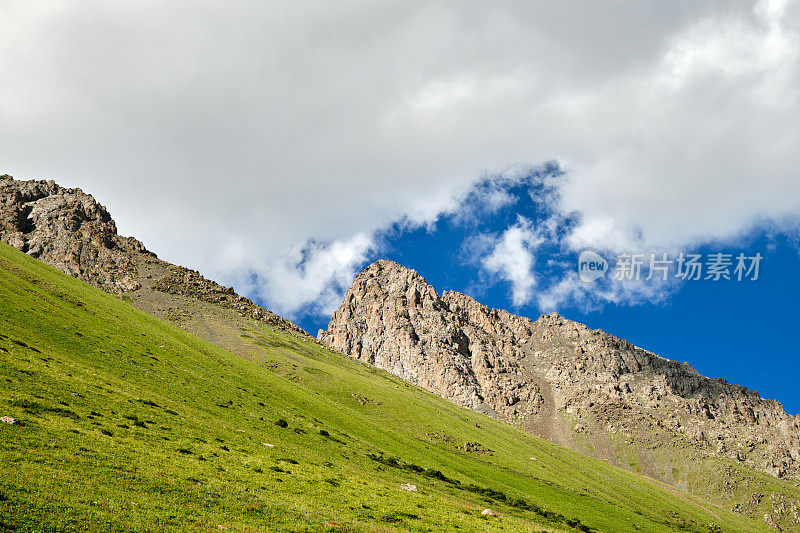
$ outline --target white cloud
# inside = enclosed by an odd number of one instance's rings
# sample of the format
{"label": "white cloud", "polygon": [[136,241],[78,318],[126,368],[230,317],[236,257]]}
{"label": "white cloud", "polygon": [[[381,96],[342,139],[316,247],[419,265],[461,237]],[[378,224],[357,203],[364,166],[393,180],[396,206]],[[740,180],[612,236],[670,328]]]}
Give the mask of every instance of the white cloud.
{"label": "white cloud", "polygon": [[[569,173],[552,208],[562,216],[576,212],[582,220],[563,243],[574,248],[679,247],[711,239],[730,239],[757,223],[797,226],[800,208],[800,10],[797,1],[624,3],[577,7],[568,2],[490,4],[406,2],[373,3],[241,2],[226,5],[146,1],[129,4],[89,0],[68,3],[11,1],[0,4],[0,160],[4,171],[21,178],[45,177],[90,191],[109,207],[123,233],[136,235],[161,256],[263,294],[268,304],[286,310],[328,305],[331,287],[349,275],[362,256],[375,247],[374,233],[399,220],[418,227],[454,210],[475,181],[513,167],[558,160]],[[499,193],[486,201],[501,206],[510,201]]]}
{"label": "white cloud", "polygon": [[611,274],[599,282],[589,283],[581,281],[574,268],[565,271],[564,275],[548,286],[537,292],[535,296],[537,308],[543,312],[557,311],[566,306],[574,307],[586,312],[598,310],[607,304],[639,305],[646,303],[662,303],[679,289],[680,283],[672,279],[665,281],[659,278],[646,279],[644,274],[641,279],[620,281],[615,279]]}
{"label": "white cloud", "polygon": [[516,307],[529,303],[533,296],[533,290],[536,285],[536,278],[534,273],[535,253],[537,247],[544,241],[532,226],[530,221],[520,216],[515,224],[503,232],[493,245],[491,251],[481,262],[483,267],[491,274],[498,276],[511,284],[512,303]]}
{"label": "white cloud", "polygon": [[258,290],[266,292],[278,313],[293,317],[306,306],[314,306],[304,310],[330,315],[341,302],[342,294],[352,281],[358,267],[362,265],[373,245],[373,239],[369,236],[360,234],[347,241],[338,241],[328,244],[310,243],[302,247],[297,247],[288,254],[266,266],[264,273],[260,277]]}
{"label": "white cloud", "polygon": [[[765,2],[745,11],[704,17],[675,34],[650,68],[613,82],[596,94],[585,96],[581,116],[590,131],[603,131],[605,155],[595,154],[576,163],[571,170],[573,177],[562,189],[562,209],[582,213],[583,221],[570,239],[575,248],[594,246],[616,249],[662,246],[677,247],[706,241],[732,239],[764,218],[775,221],[800,214],[800,181],[796,169],[800,163],[800,153],[796,148],[800,139],[800,20],[796,1],[782,6]],[[602,130],[609,109],[624,114]]]}

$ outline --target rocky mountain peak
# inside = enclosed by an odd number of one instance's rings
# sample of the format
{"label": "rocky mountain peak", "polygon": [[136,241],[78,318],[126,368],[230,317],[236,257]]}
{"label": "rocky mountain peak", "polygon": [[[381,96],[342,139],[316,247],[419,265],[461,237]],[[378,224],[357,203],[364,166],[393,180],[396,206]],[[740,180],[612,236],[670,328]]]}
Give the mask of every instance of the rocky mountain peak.
{"label": "rocky mountain peak", "polygon": [[685,456],[687,447],[698,457],[726,456],[777,476],[797,477],[800,460],[800,420],[785,413],[779,402],[762,399],[756,391],[718,379],[703,377],[694,367],[658,356],[605,332],[565,318],[556,313],[540,316],[536,321],[486,306],[460,292],[444,291],[441,295],[419,274],[392,261],[379,260],[358,274],[326,329],[319,332],[318,339],[326,345],[413,382],[460,405],[479,410],[544,437],[617,464],[632,467],[619,455],[618,434],[636,443],[637,468],[666,482],[679,483],[659,449],[666,447],[672,454]]}
{"label": "rocky mountain peak", "polygon": [[364,287],[368,288],[368,293],[374,291],[390,293],[402,293],[411,297],[410,305],[422,305],[424,301],[430,305],[441,305],[441,300],[435,289],[421,276],[414,270],[405,267],[391,260],[378,260],[368,266],[356,277],[354,284],[359,284]]}
{"label": "rocky mountain peak", "polygon": [[235,293],[233,288],[223,286],[202,276],[199,272],[161,261],[135,238],[118,236],[116,224],[106,208],[80,189],[61,187],[53,181],[30,180],[26,182],[3,174],[0,178],[0,240],[60,270],[107,292],[132,297],[132,302],[163,318],[171,316],[178,312],[162,302],[164,293],[181,297],[187,300],[202,301],[301,335],[307,335],[301,328]]}
{"label": "rocky mountain peak", "polygon": [[24,252],[80,279],[112,292],[121,292],[138,288],[138,282],[135,278],[135,267],[129,256],[130,251],[146,253],[144,245],[135,239],[119,237],[116,224],[104,206],[100,204],[90,195],[77,188],[64,188],[51,181],[18,181],[7,175],[1,175],[0,180],[0,239]]}

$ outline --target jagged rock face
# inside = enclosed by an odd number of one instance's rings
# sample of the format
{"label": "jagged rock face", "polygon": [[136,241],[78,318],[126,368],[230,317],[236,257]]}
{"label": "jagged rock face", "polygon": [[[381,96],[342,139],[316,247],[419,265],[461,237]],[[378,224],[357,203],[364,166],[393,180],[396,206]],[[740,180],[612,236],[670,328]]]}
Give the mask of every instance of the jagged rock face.
{"label": "jagged rock face", "polygon": [[17,181],[4,174],[0,179],[0,239],[22,251],[79,279],[111,292],[129,291],[138,288],[135,266],[129,255],[131,251],[145,252],[145,247],[137,240],[118,236],[116,226],[106,209],[91,196],[78,189],[65,189],[50,181]]}
{"label": "jagged rock face", "polygon": [[76,188],[70,189],[61,187],[53,181],[20,181],[3,174],[0,178],[0,240],[62,271],[108,292],[118,294],[123,293],[156,291],[208,302],[282,329],[305,335],[303,330],[289,321],[236,294],[234,290],[207,279],[195,271],[160,260],[135,238],[119,236],[114,221],[106,209],[91,196]]}
{"label": "jagged rock face", "polygon": [[482,305],[466,295],[446,290],[441,296],[414,271],[384,260],[372,264],[357,276],[331,320],[327,331],[319,331],[318,339],[326,345],[388,371],[462,405],[515,424],[551,440],[620,464],[612,449],[620,436],[634,442],[645,465],[643,472],[680,485],[657,459],[659,448],[668,447],[676,453],[690,445],[698,457],[715,456],[730,457],[780,477],[797,477],[800,460],[800,425],[798,418],[787,415],[778,401],[761,399],[757,392],[722,380],[703,377],[693,367],[657,356],[606,333],[552,314],[533,321]]}
{"label": "jagged rock face", "polygon": [[520,402],[536,402],[537,393],[519,372],[516,362],[520,355],[521,340],[530,336],[530,321],[501,311],[490,311],[457,292],[444,293],[442,297],[414,271],[406,269],[390,261],[379,261],[360,274],[347,292],[343,303],[334,315],[327,332],[320,332],[319,341],[433,391],[463,406],[499,414],[505,418],[515,418],[519,413],[517,406]]}

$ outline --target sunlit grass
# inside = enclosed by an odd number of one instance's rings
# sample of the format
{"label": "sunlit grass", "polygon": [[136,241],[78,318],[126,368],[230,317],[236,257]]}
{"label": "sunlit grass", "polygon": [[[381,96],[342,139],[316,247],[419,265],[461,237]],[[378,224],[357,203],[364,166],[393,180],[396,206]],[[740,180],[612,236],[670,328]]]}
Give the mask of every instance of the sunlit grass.
{"label": "sunlit grass", "polygon": [[[385,373],[324,349],[312,340],[257,326],[243,333],[266,349],[266,360],[245,361],[34,260],[5,245],[0,245],[0,414],[20,419],[25,425],[0,424],[0,527],[37,531],[82,529],[99,530],[320,530],[332,523],[342,530],[483,531],[567,531],[584,526],[604,531],[706,530],[711,522],[731,531],[765,530],[767,525],[697,501],[670,488],[559,447],[474,412],[463,409]],[[493,455],[464,453],[461,447],[468,440],[493,450]],[[417,485],[417,493],[400,490],[402,482]],[[487,506],[499,513],[497,518],[480,516]],[[452,436],[447,442],[430,438],[433,433]],[[374,459],[393,457],[397,465]]]}

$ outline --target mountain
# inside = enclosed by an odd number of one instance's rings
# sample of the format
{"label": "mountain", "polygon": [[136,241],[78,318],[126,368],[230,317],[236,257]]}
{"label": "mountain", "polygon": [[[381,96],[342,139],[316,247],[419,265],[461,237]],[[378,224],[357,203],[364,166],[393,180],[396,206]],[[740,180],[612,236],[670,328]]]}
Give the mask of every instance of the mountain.
{"label": "mountain", "polygon": [[[800,488],[731,460],[720,459],[719,466],[739,476],[739,484],[717,487],[711,494],[681,490],[541,439],[516,427],[457,405],[397,377],[325,347],[292,324],[189,269],[162,262],[133,239],[118,236],[111,216],[89,195],[48,182],[16,181],[7,176],[0,179],[1,237],[15,247],[0,243],[0,450],[0,530],[53,531],[82,529],[118,531],[184,530],[189,531],[401,531],[766,531],[772,526],[795,531]],[[482,515],[488,507],[499,516]]]}
{"label": "mountain", "polygon": [[788,415],[777,401],[762,399],[757,392],[721,379],[702,377],[692,366],[665,359],[609,334],[553,314],[534,321],[485,306],[459,292],[445,291],[441,295],[416,272],[391,261],[379,260],[357,275],[326,330],[317,335],[323,344],[410,381],[461,406],[477,410],[549,440],[688,490],[710,495],[742,481],[741,475],[727,465],[743,465],[797,483],[800,460],[800,418]]}
{"label": "mountain", "polygon": [[[378,370],[333,353],[310,339],[253,319],[242,322],[241,332],[262,355],[253,361],[224,350],[0,243],[0,466],[0,531],[400,531],[603,530],[666,530],[678,525],[700,529],[711,523],[729,530],[757,531],[766,525],[667,491],[646,480],[596,461],[573,457],[563,449],[456,406]],[[481,443],[480,451],[465,451],[465,443]],[[447,443],[430,435],[452,435]],[[489,507],[497,517],[481,515]]]}
{"label": "mountain", "polygon": [[[41,261],[107,292],[123,295],[137,306],[162,318],[180,312],[175,304],[190,301],[206,302],[227,308],[239,315],[303,335],[308,334],[294,324],[236,294],[232,288],[223,286],[205,278],[196,271],[160,260],[135,238],[118,236],[115,222],[105,208],[90,195],[77,188],[63,188],[53,181],[15,180],[10,175],[0,175],[0,240]],[[205,324],[193,324],[199,330]]]}

